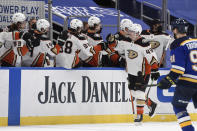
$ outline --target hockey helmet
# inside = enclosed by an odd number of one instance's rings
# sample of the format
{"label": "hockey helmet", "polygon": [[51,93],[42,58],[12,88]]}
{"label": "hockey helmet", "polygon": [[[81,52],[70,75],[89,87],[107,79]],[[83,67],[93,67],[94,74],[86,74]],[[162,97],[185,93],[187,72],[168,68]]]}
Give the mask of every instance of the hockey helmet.
{"label": "hockey helmet", "polygon": [[99,25],[101,22],[100,18],[93,16],[92,16],[88,19],[88,23],[89,27],[95,27],[95,25]]}
{"label": "hockey helmet", "polygon": [[184,19],[178,18],[179,19],[175,19],[175,20],[171,22],[171,30],[177,29],[179,33],[187,33],[188,27],[188,25],[189,27],[188,22],[187,23]]}
{"label": "hockey helmet", "polygon": [[77,19],[72,19],[70,23],[70,28],[76,30],[84,28],[83,27],[83,22],[81,20]]}
{"label": "hockey helmet", "polygon": [[47,20],[43,19],[39,19],[36,23],[37,30],[40,31],[46,31],[50,26],[49,22]]}
{"label": "hockey helmet", "polygon": [[132,24],[134,23],[129,19],[122,19],[120,23],[120,29],[124,31],[125,31],[126,26],[127,28],[130,27],[131,23]]}
{"label": "hockey helmet", "polygon": [[22,13],[15,13],[12,18],[13,23],[15,23],[15,24],[19,22],[24,22],[26,19],[25,15]]}
{"label": "hockey helmet", "polygon": [[142,26],[139,24],[133,23],[135,24],[131,24],[133,25],[128,29],[131,31],[135,32],[135,33],[140,35],[142,31]]}

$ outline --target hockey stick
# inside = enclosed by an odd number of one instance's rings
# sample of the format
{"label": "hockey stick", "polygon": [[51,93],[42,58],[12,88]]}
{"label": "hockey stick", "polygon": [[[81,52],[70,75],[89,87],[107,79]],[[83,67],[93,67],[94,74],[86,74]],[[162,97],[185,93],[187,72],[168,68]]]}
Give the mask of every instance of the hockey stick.
{"label": "hockey stick", "polygon": [[134,115],[135,113],[134,106],[134,102],[132,94],[131,93],[131,97],[132,109]]}
{"label": "hockey stick", "polygon": [[[151,85],[146,84],[148,85],[143,85],[146,87],[158,86],[158,84],[152,84],[153,82],[151,84]],[[137,83],[136,83],[136,85],[142,85]]]}
{"label": "hockey stick", "polygon": [[146,87],[150,87],[149,88],[147,92],[147,95],[146,96],[148,100],[148,97],[150,90],[152,86],[157,86],[157,84],[153,84],[153,80],[151,83],[151,85],[147,85]]}

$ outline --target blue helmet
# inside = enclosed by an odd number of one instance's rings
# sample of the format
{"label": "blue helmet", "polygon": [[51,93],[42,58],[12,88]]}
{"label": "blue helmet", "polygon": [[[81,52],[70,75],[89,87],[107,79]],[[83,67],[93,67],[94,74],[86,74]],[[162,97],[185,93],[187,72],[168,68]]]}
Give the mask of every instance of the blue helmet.
{"label": "blue helmet", "polygon": [[177,29],[179,33],[187,33],[188,27],[188,25],[189,27],[188,22],[187,23],[184,19],[178,18],[179,19],[175,19],[175,20],[171,22],[171,29],[174,30],[176,28]]}

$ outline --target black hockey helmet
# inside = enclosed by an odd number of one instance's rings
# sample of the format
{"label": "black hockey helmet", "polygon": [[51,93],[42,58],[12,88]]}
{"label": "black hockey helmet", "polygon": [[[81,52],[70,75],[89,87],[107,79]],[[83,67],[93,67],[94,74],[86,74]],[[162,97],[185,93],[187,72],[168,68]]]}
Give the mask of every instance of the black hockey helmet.
{"label": "black hockey helmet", "polygon": [[189,26],[188,21],[187,23],[184,19],[178,18],[179,19],[175,19],[175,20],[171,22],[171,30],[174,30],[176,28],[177,29],[179,33],[187,33],[188,27]]}

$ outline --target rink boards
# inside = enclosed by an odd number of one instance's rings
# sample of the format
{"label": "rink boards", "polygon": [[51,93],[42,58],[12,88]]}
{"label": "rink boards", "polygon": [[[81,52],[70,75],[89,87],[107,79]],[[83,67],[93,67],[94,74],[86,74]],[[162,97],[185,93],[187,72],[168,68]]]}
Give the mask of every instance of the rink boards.
{"label": "rink boards", "polygon": [[[133,118],[129,92],[127,86],[127,75],[123,68],[81,68],[73,70],[67,70],[63,68],[1,68],[0,71],[1,75],[0,90],[0,100],[1,104],[0,113],[0,126],[13,125],[30,125],[53,124],[65,124],[100,123],[119,123],[132,122]],[[175,87],[172,87],[168,90],[161,90],[156,87],[151,87],[149,97],[158,103],[157,113],[155,117],[151,119],[146,114],[143,121],[175,121],[176,119],[171,106],[170,102],[172,98]],[[197,121],[197,112],[193,107],[192,103],[190,103],[188,109],[191,114],[191,119]],[[167,69],[160,69],[161,76],[160,79],[170,71]],[[147,107],[145,109],[145,114],[149,113]],[[151,82],[150,80],[149,84],[156,84],[157,82]]]}

